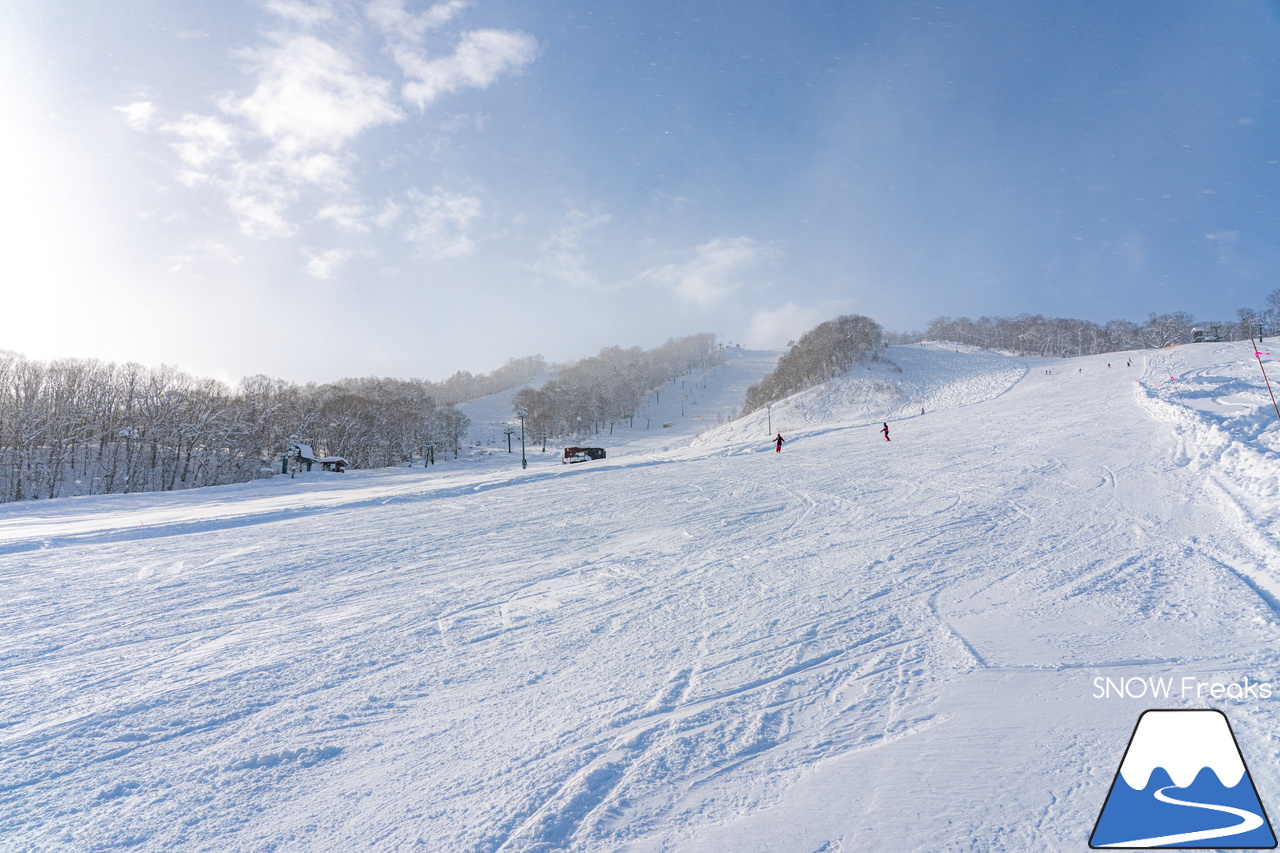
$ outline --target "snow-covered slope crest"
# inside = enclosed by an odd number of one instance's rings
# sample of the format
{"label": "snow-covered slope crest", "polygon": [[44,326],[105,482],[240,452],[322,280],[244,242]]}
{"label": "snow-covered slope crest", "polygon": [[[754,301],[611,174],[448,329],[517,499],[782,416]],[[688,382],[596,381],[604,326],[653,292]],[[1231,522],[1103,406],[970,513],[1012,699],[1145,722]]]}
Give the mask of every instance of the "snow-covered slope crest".
{"label": "snow-covered slope crest", "polygon": [[1174,784],[1181,788],[1189,787],[1203,768],[1210,768],[1225,787],[1236,787],[1246,771],[1225,716],[1216,710],[1150,710],[1142,715],[1120,770],[1125,782],[1135,790],[1144,790],[1155,767],[1164,767]]}
{"label": "snow-covered slope crest", "polygon": [[[747,389],[772,371],[782,353],[775,351],[756,351],[729,346],[721,351],[722,362],[707,369],[696,368],[645,394],[633,417],[610,424],[599,432],[592,432],[593,424],[583,424],[583,431],[576,436],[564,435],[553,437],[553,443],[562,444],[588,443],[607,447],[611,456],[618,452],[646,452],[669,449],[734,418],[741,409]],[[520,426],[514,411],[513,401],[519,389],[512,390],[460,404],[458,408],[471,419],[468,441],[478,449],[486,446],[506,449],[506,430]],[[544,374],[522,387],[539,387],[551,377]]]}
{"label": "snow-covered slope crest", "polygon": [[981,403],[1001,395],[1028,373],[1031,361],[1056,363],[1060,360],[1026,359],[944,342],[926,342],[921,344],[889,347],[882,360],[855,365],[847,374],[774,403],[769,409],[752,412],[733,423],[704,433],[694,444],[728,443],[755,439],[774,432],[787,434],[834,426],[854,426],[917,416],[925,412],[948,410]]}
{"label": "snow-covered slope crest", "polygon": [[933,342],[918,345],[890,347],[886,356],[903,371],[895,378],[900,394],[901,411],[912,415],[917,407],[930,411],[952,409],[984,402],[999,396],[1009,389],[1031,369],[1032,363],[1061,364],[1058,359],[1030,359],[942,342]]}

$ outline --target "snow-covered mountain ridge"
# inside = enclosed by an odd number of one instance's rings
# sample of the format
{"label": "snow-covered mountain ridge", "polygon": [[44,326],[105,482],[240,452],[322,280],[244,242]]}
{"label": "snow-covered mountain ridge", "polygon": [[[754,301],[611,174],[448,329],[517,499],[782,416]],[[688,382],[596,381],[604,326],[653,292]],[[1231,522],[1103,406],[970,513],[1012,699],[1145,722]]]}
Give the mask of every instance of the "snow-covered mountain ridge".
{"label": "snow-covered mountain ridge", "polygon": [[[1280,681],[1275,422],[1251,349],[1226,344],[1070,360],[1023,359],[937,346],[892,348],[879,364],[729,424],[707,424],[723,394],[761,372],[741,366],[657,403],[686,406],[683,420],[617,434],[605,461],[563,466],[555,453],[493,453],[431,468],[355,471],[200,490],[44,501],[0,507],[0,745],[0,836],[12,850],[233,850],[634,851],[1083,850],[1136,719],[1151,698],[1095,698],[1094,678]],[[1264,803],[1280,794],[1280,716],[1271,700],[1213,702],[1227,712]],[[780,454],[769,441],[769,420],[789,438]],[[1204,707],[1204,698],[1172,696],[1168,707]]]}

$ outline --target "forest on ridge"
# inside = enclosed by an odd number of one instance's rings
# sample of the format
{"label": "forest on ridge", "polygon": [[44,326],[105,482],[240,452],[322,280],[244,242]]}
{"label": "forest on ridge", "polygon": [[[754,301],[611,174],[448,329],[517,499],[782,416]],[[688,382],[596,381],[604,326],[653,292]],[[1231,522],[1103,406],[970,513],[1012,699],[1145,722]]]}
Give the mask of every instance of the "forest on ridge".
{"label": "forest on ridge", "polygon": [[[654,349],[607,347],[594,356],[555,366],[538,355],[514,359],[487,375],[460,371],[442,381],[372,377],[302,384],[263,375],[248,376],[233,386],[215,379],[195,377],[172,367],[107,363],[92,359],[31,360],[17,353],[0,351],[0,502],[78,495],[181,489],[247,481],[274,467],[296,442],[310,445],[322,456],[343,456],[352,467],[367,468],[420,463],[431,449],[459,454],[470,424],[455,404],[516,388],[512,415],[524,412],[526,429],[538,438],[575,438],[598,433],[643,415],[645,401],[660,399],[662,386],[695,370],[712,368],[724,359],[715,334],[702,333],[669,340]],[[789,347],[774,372],[749,389],[741,411],[749,412],[840,375],[862,360],[880,358],[884,345],[922,340],[944,340],[1024,356],[1068,357],[1178,345],[1198,339],[1240,340],[1280,329],[1280,292],[1271,292],[1263,309],[1240,308],[1234,321],[1199,321],[1185,312],[1150,314],[1146,321],[1112,320],[1105,323],[1024,313],[1016,317],[937,317],[922,331],[887,333],[868,316],[846,315],[821,323]]]}

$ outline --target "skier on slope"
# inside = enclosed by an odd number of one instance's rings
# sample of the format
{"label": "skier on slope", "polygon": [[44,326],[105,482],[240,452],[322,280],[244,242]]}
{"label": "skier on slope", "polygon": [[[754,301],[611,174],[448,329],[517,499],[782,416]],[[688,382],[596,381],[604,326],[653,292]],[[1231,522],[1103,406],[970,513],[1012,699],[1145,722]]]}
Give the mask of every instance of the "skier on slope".
{"label": "skier on slope", "polygon": [[780,454],[784,440],[780,433],[776,436],[775,443],[776,445],[775,452]]}
{"label": "skier on slope", "polygon": [[889,434],[889,428],[886,422],[882,422],[883,424],[881,432],[883,435],[886,442],[890,441]]}

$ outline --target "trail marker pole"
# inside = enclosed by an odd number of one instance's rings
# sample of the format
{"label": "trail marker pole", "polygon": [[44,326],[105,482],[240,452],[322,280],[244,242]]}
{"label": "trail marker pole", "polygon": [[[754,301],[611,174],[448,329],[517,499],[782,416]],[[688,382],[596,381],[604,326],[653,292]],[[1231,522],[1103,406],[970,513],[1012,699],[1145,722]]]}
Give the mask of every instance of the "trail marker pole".
{"label": "trail marker pole", "polygon": [[1259,364],[1263,376],[1273,403],[1273,407],[1276,412],[1278,420],[1280,420],[1280,405],[1277,405],[1275,396],[1266,373],[1265,368],[1261,360],[1261,354],[1258,350],[1258,346],[1251,337],[1251,344],[1253,344],[1255,356]]}

